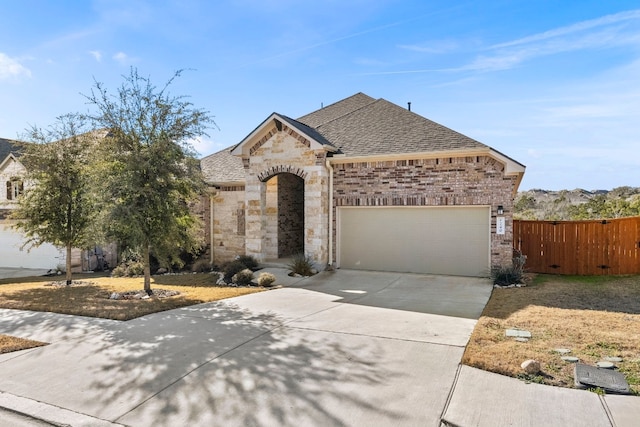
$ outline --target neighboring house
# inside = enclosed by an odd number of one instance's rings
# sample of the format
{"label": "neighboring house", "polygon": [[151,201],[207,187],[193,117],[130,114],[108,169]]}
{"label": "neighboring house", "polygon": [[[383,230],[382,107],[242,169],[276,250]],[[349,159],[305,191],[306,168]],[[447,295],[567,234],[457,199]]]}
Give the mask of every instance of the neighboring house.
{"label": "neighboring house", "polygon": [[492,265],[509,265],[512,257],[512,222],[513,200],[525,170],[522,164],[483,144],[387,101],[360,93],[294,120],[274,112],[237,145],[206,157],[200,162],[211,196],[204,208],[206,239],[211,251],[211,260],[218,264],[242,254],[252,255],[261,260],[284,258],[304,252],[322,269],[328,265],[345,268],[472,276],[487,276]]}
{"label": "neighboring house", "polygon": [[26,239],[23,234],[13,227],[15,221],[8,218],[12,210],[16,207],[18,199],[24,190],[25,185],[23,180],[26,170],[19,160],[20,150],[16,141],[0,138],[0,261],[0,267],[19,268],[33,268],[50,269],[54,268],[60,263],[61,251],[52,245],[44,244],[29,251],[22,249]]}
{"label": "neighboring house", "polygon": [[[16,221],[9,218],[11,211],[16,208],[20,196],[29,185],[24,183],[23,178],[27,172],[24,166],[20,161],[20,149],[17,141],[0,138],[0,201],[0,267],[16,268],[54,269],[65,264],[65,250],[46,243],[28,250],[22,246],[27,242],[25,237],[18,229],[14,228]],[[72,264],[75,271],[94,269],[100,263],[106,261],[113,267],[116,262],[116,251],[110,244],[104,251],[99,247],[88,251],[72,250]]]}

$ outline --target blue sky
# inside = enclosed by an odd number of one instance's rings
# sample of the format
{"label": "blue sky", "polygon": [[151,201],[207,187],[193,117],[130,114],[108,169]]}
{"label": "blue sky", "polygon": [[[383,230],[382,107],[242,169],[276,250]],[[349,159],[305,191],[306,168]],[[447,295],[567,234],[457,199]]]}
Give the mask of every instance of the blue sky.
{"label": "blue sky", "polygon": [[170,89],[174,95],[188,95],[196,106],[210,111],[219,127],[194,144],[203,157],[241,140],[273,111],[295,118],[358,92],[405,106],[410,100],[413,111],[495,148],[528,166],[520,189],[609,189],[624,185],[640,186],[640,6],[637,1],[580,0],[514,1],[256,0],[86,0],[0,0],[0,137],[18,138],[29,125],[48,126],[60,114],[88,109],[82,94],[88,94],[96,80],[115,90],[131,66],[160,86],[178,69],[189,69]]}

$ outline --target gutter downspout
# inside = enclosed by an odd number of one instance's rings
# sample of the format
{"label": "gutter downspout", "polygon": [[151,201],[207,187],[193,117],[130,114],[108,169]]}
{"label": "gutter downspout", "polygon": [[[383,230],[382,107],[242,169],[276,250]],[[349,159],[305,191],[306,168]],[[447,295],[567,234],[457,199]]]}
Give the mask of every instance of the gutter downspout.
{"label": "gutter downspout", "polygon": [[329,259],[328,265],[332,270],[334,265],[333,258],[333,169],[331,163],[327,158],[326,162],[326,166],[329,173],[329,212],[328,237],[328,243]]}
{"label": "gutter downspout", "polygon": [[210,219],[209,223],[210,233],[210,262],[212,266],[215,258],[214,253],[215,249],[214,238],[214,198],[216,193],[214,188],[210,193],[209,197],[210,199]]}

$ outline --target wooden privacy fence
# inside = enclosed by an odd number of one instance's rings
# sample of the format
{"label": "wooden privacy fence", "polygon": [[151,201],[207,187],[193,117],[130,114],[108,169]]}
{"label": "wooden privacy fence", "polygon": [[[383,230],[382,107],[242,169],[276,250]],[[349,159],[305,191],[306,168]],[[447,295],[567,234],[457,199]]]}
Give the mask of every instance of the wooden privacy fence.
{"label": "wooden privacy fence", "polygon": [[618,219],[575,221],[543,221],[513,220],[514,247],[527,257],[525,267],[528,271],[540,273],[586,275],[640,274],[640,217],[632,217]]}

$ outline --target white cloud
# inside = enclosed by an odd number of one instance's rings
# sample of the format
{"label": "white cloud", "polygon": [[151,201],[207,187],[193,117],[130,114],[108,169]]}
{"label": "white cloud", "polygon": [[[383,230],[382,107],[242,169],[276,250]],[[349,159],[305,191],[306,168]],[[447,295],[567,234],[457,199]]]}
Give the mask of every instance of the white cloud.
{"label": "white cloud", "polygon": [[459,46],[458,42],[451,40],[436,40],[434,41],[430,41],[422,44],[404,45],[399,45],[398,48],[411,51],[422,53],[435,54],[439,54],[448,53],[457,50]]}
{"label": "white cloud", "polygon": [[12,58],[1,52],[0,53],[0,80],[4,79],[15,78],[23,76],[27,77],[31,77],[31,71],[27,68],[22,65],[16,58]]}
{"label": "white cloud", "polygon": [[198,137],[190,140],[189,143],[195,150],[200,156],[206,156],[221,150],[228,146],[214,141],[205,137]]}
{"label": "white cloud", "polygon": [[94,51],[89,51],[89,54],[91,54],[97,62],[101,62],[102,57],[102,53],[101,52],[97,50],[92,50]]}
{"label": "white cloud", "polygon": [[528,148],[527,153],[530,157],[537,158],[535,159],[542,157],[542,153],[538,150],[534,149],[529,149]]}
{"label": "white cloud", "polygon": [[502,48],[531,43],[556,38],[562,36],[584,31],[590,29],[636,19],[640,19],[640,10],[632,10],[602,17],[596,19],[584,21],[578,23],[529,36],[508,42],[498,44],[489,48],[492,49]]}
{"label": "white cloud", "polygon": [[458,69],[460,71],[495,71],[509,69],[534,58],[575,51],[613,47],[640,45],[640,30],[637,25],[640,21],[640,9],[606,16],[597,19],[580,22],[522,38],[490,46],[486,50],[496,52],[492,55],[481,55],[469,64]]}
{"label": "white cloud", "polygon": [[127,63],[129,59],[128,55],[123,52],[117,52],[112,58],[118,62],[122,63],[120,64],[125,64]]}

